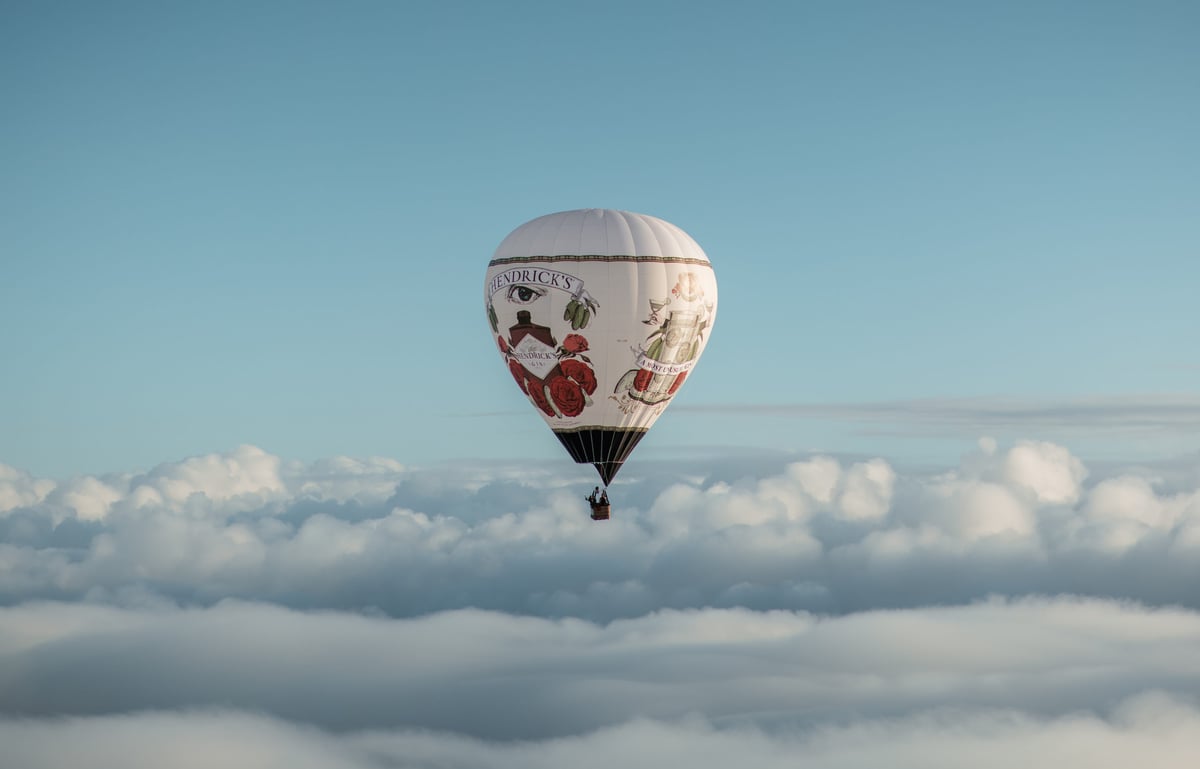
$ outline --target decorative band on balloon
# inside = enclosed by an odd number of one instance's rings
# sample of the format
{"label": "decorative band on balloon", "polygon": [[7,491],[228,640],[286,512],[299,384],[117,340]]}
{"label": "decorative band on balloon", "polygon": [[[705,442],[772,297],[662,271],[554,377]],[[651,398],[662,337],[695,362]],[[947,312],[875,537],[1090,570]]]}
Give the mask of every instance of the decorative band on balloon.
{"label": "decorative band on balloon", "polygon": [[489,268],[502,265],[547,262],[551,263],[558,262],[620,262],[685,264],[712,268],[711,262],[705,258],[693,257],[615,255],[545,255],[543,256],[527,256],[495,258],[489,262]]}
{"label": "decorative band on balloon", "polygon": [[649,429],[648,427],[626,426],[584,425],[571,427],[551,427],[552,431],[557,434],[564,434],[584,432],[627,433],[646,433]]}

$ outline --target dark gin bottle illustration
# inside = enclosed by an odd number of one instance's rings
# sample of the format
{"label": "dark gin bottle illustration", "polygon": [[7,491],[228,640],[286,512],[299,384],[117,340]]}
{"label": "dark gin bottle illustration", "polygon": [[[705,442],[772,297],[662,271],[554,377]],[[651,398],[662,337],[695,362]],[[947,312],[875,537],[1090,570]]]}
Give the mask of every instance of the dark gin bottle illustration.
{"label": "dark gin bottle illustration", "polygon": [[557,344],[549,327],[532,323],[530,311],[522,310],[517,313],[517,323],[509,328],[509,340],[513,354],[524,368],[538,378],[544,380],[558,366]]}
{"label": "dark gin bottle illustration", "polygon": [[549,327],[532,323],[531,314],[528,310],[522,310],[517,313],[517,324],[510,327],[510,342],[515,348],[525,336],[531,334],[539,341],[551,347],[556,347],[556,342]]}

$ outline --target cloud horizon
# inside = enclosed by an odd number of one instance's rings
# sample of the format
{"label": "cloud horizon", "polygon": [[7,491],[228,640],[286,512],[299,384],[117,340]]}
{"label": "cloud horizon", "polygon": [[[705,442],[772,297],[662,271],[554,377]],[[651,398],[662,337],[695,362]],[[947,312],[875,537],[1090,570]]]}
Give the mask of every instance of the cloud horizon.
{"label": "cloud horizon", "polygon": [[1005,447],[984,439],[957,464],[934,472],[902,471],[880,458],[856,461],[816,455],[797,461],[642,465],[613,489],[617,515],[603,525],[588,521],[583,498],[590,484],[557,475],[557,466],[466,465],[417,470],[383,458],[291,462],[251,446],[159,465],[146,472],[52,481],[0,467],[0,606],[31,600],[82,600],[129,605],[144,601],[206,606],[227,598],[269,601],[290,607],[365,610],[401,617],[469,607],[548,617],[572,616],[600,621],[636,616],[661,608],[745,607],[843,613],[879,608],[968,603],[991,595],[1076,594],[1200,608],[1200,598],[1188,587],[1200,579],[1200,464],[1133,465],[1094,471],[1062,445],[1022,440]]}
{"label": "cloud horizon", "polygon": [[[697,766],[728,765],[706,751],[742,751],[775,766],[804,755],[815,766],[854,766],[902,748],[892,765],[917,766],[932,752],[948,757],[987,747],[1001,752],[979,766],[1013,765],[1031,740],[1041,745],[1023,765],[1109,766],[1153,744],[1154,766],[1183,766],[1180,757],[1199,746],[1200,613],[1099,600],[1060,598],[985,601],[968,606],[874,611],[839,617],[742,609],[668,610],[604,624],[460,609],[407,620],[233,602],[200,609],[38,603],[0,610],[0,733],[26,766],[72,765],[92,751],[101,765],[145,766],[166,745],[195,744],[219,730],[244,737],[214,742],[235,761],[246,739],[283,760],[301,745],[315,751],[297,765],[429,765],[480,766],[561,765],[572,753],[624,757],[635,743],[650,751],[629,765],[654,765],[649,757],[690,742],[707,747],[696,752]],[[1113,755],[1073,754],[1086,744],[1110,745]],[[426,750],[426,764],[410,754]]]}

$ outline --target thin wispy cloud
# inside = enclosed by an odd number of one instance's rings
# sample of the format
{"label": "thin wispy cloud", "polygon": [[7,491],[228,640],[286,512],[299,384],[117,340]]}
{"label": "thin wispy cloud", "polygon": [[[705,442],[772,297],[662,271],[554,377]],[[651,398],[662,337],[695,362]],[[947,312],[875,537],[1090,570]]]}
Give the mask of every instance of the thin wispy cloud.
{"label": "thin wispy cloud", "polygon": [[999,430],[1050,429],[1075,434],[1120,432],[1139,433],[1197,433],[1200,429],[1200,396],[1193,394],[1149,394],[1145,395],[1080,397],[1058,399],[1001,397],[939,398],[853,403],[700,404],[676,406],[679,411],[726,413],[763,417],[790,417],[860,423],[866,425],[895,425],[910,433],[977,434]]}

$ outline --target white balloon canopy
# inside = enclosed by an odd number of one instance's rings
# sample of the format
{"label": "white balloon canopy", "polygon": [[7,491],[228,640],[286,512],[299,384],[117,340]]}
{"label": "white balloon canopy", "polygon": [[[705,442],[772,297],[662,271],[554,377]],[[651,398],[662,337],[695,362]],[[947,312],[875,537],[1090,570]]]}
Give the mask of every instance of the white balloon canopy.
{"label": "white balloon canopy", "polygon": [[501,242],[487,269],[484,304],[498,349],[520,389],[577,462],[594,464],[606,486],[688,377],[707,344],[717,312],[717,286],[711,264],[700,246],[679,227],[652,216],[608,209],[583,209],[545,215],[518,227]]}

